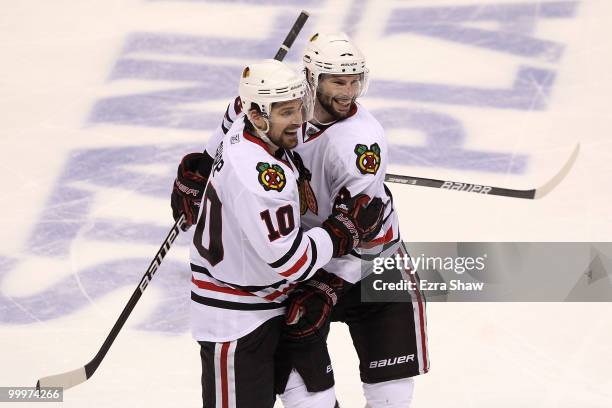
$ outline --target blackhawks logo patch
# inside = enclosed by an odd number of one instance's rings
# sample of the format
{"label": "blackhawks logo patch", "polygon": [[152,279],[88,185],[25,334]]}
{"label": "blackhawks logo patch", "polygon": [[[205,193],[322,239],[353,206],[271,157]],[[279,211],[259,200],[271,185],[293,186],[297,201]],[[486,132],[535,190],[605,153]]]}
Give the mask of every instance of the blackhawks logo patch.
{"label": "blackhawks logo patch", "polygon": [[356,163],[358,170],[363,174],[376,174],[380,166],[381,159],[380,158],[380,148],[378,144],[374,143],[368,149],[368,145],[358,144],[355,147],[354,152],[357,156]]}
{"label": "blackhawks logo patch", "polygon": [[286,177],[284,171],[281,166],[274,164],[275,165],[268,164],[270,163],[259,162],[256,167],[257,171],[259,172],[258,177],[258,181],[263,187],[266,191],[273,190],[278,191],[282,191],[286,183]]}

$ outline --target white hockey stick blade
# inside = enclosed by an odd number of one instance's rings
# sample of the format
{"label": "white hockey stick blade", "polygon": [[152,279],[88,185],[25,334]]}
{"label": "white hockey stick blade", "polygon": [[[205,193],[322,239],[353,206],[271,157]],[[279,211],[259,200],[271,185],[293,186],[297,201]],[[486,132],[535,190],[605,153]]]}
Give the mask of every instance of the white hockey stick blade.
{"label": "white hockey stick blade", "polygon": [[88,379],[86,375],[85,367],[81,367],[81,368],[71,371],[60,374],[44,377],[38,380],[37,384],[37,388],[46,387],[61,387],[65,390],[72,387],[82,383]]}
{"label": "white hockey stick blade", "polygon": [[573,166],[577,158],[580,148],[579,142],[575,147],[567,162],[557,174],[551,179],[546,183],[540,187],[536,189],[534,199],[538,199],[544,197],[549,193],[558,185],[559,185],[569,172]]}

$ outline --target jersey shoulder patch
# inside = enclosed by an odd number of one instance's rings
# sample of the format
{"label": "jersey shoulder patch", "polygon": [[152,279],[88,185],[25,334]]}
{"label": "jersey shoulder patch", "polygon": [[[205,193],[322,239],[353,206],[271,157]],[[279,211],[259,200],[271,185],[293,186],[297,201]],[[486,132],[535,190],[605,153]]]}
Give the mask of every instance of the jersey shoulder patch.
{"label": "jersey shoulder patch", "polygon": [[280,165],[263,162],[257,162],[256,169],[258,172],[257,179],[265,191],[276,191],[281,192],[284,188],[287,182],[284,170]]}
{"label": "jersey shoulder patch", "polygon": [[357,168],[361,174],[376,174],[380,168],[381,160],[381,151],[380,147],[378,143],[374,143],[369,146],[362,144],[357,144],[354,149],[354,152],[357,156],[355,161]]}

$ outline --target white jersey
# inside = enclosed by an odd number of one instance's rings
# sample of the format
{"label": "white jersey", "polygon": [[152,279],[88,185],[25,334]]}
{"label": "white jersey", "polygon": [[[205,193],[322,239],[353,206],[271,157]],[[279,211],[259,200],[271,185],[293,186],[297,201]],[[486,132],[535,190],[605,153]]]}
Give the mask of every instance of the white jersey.
{"label": "white jersey", "polygon": [[264,142],[244,131],[244,118],[239,116],[235,121],[215,151],[213,165],[203,199],[190,253],[192,274],[191,297],[191,318],[193,335],[197,341],[221,342],[234,340],[247,334],[269,319],[285,312],[282,302],[286,299],[287,293],[296,283],[309,278],[331,259],[333,246],[329,235],[321,228],[310,228],[306,233],[300,226],[300,209],[296,170],[284,151],[280,150],[281,155],[271,155]]}
{"label": "white jersey", "polygon": [[[384,184],[384,178],[388,161],[388,150],[384,130],[378,121],[360,104],[356,104],[347,118],[325,126],[317,126],[311,123],[304,125],[298,136],[299,143],[293,151],[297,152],[303,160],[305,166],[311,173],[311,179],[307,186],[302,184],[300,193],[302,225],[305,230],[318,226],[329,217],[335,200],[339,195],[349,193],[352,197],[362,192],[372,197],[380,197],[387,206],[384,216],[384,224],[379,235],[371,242],[363,246],[380,249],[380,245],[400,241],[399,222],[393,206],[391,194]],[[333,273],[352,283],[359,281],[363,276],[360,254],[360,249],[356,249],[346,256],[332,259],[325,268],[328,272]],[[236,98],[227,108],[221,125],[209,140],[206,149],[212,157],[217,146],[231,124],[243,116],[239,98]],[[385,247],[385,252],[394,253],[396,247]]]}
{"label": "white jersey", "polygon": [[[386,244],[399,240],[399,225],[396,213],[393,208],[391,195],[384,185],[384,180],[388,158],[388,150],[383,128],[377,120],[361,105],[355,104],[348,117],[327,126],[318,126],[308,123],[304,128],[297,147],[293,150],[301,156],[305,166],[312,174],[310,182],[301,186],[302,202],[302,224],[306,230],[322,223],[331,213],[334,201],[339,197],[354,196],[361,193],[367,194],[370,198],[380,197],[386,206],[383,228],[376,238],[363,246],[381,248],[380,244]],[[324,268],[329,272],[333,273],[352,283],[359,281],[362,277],[360,248],[346,256],[334,259]]]}

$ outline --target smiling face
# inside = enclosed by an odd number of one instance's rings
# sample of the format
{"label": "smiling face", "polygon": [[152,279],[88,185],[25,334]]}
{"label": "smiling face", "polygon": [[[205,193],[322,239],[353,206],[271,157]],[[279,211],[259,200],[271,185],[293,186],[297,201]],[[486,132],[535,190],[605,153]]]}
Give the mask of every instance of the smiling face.
{"label": "smiling face", "polygon": [[363,84],[363,74],[340,75],[322,74],[319,78],[316,96],[315,117],[320,123],[328,122],[345,118],[349,115],[352,106],[361,92]]}
{"label": "smiling face", "polygon": [[290,101],[273,103],[270,114],[270,128],[268,136],[272,142],[281,147],[288,149],[294,148],[297,144],[297,132],[302,125],[307,119],[304,114],[303,103],[303,99],[295,99]]}
{"label": "smiling face", "polygon": [[267,129],[266,134],[270,141],[280,148],[291,149],[297,145],[297,132],[302,125],[307,119],[306,112],[304,106],[304,100],[301,98],[288,101],[272,103],[269,118],[265,119],[256,109],[249,112],[254,125],[263,131]]}

